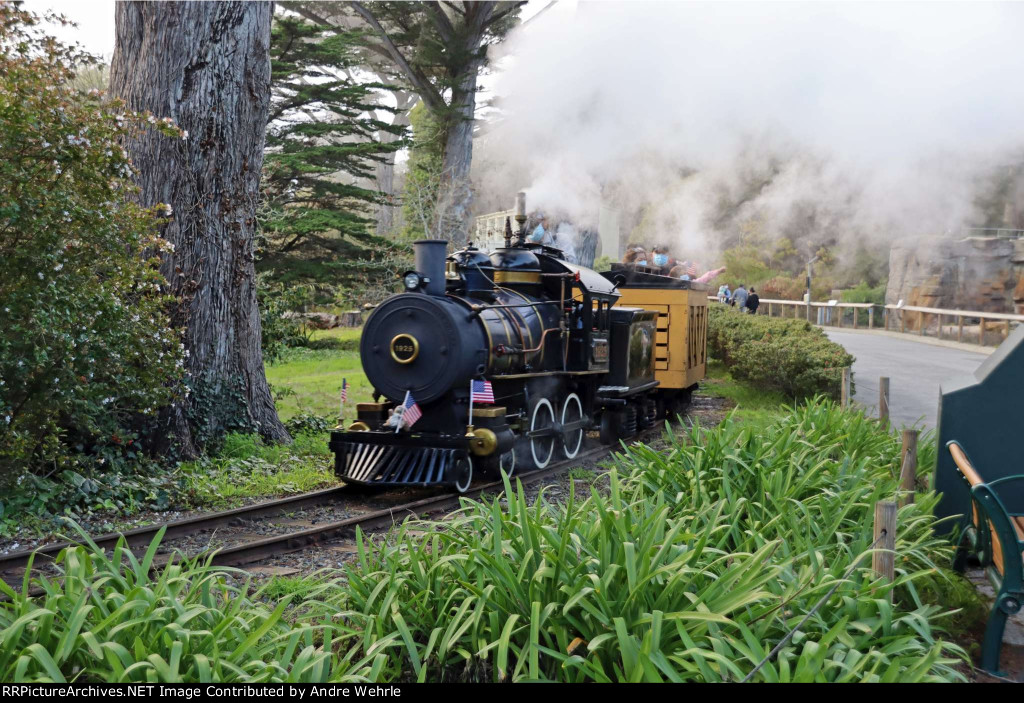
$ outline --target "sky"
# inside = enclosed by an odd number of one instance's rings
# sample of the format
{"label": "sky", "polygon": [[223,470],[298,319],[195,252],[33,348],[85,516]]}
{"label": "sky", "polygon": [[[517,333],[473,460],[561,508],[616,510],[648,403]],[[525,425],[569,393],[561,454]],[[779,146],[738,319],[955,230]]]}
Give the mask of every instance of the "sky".
{"label": "sky", "polygon": [[79,25],[78,28],[55,26],[51,32],[63,41],[79,43],[88,51],[109,60],[113,53],[115,41],[114,10],[115,0],[28,0],[25,4],[26,8],[38,12],[50,10],[63,15]]}
{"label": "sky", "polygon": [[[823,215],[858,223],[850,232],[933,231],[971,224],[972,184],[983,169],[1016,157],[1024,143],[1024,54],[1018,43],[1024,32],[1024,3],[902,2],[821,3],[577,2],[563,0],[531,21],[549,2],[533,0],[523,10],[524,25],[494,51],[492,67],[481,79],[480,103],[498,95],[502,110],[488,132],[475,151],[494,168],[491,188],[504,193],[526,188],[532,197],[569,205],[585,220],[616,185],[609,174],[639,185],[671,184],[671,192],[617,193],[624,200],[663,202],[663,227],[677,229],[692,246],[707,246],[707,204],[743,190],[742,177],[781,159],[786,165],[770,185],[744,206],[748,216],[766,217],[786,228],[794,208],[816,200]],[[28,0],[30,8],[59,10],[81,26],[55,32],[108,59],[114,48],[114,0]]]}

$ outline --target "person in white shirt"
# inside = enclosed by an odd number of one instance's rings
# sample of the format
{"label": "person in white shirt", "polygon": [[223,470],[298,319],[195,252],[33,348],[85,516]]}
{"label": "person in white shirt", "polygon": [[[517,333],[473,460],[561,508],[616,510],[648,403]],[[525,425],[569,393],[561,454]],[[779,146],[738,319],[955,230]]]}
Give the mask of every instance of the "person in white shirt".
{"label": "person in white shirt", "polygon": [[557,226],[552,236],[550,246],[562,251],[565,260],[571,263],[577,263],[576,254],[577,230],[569,221],[561,221]]}

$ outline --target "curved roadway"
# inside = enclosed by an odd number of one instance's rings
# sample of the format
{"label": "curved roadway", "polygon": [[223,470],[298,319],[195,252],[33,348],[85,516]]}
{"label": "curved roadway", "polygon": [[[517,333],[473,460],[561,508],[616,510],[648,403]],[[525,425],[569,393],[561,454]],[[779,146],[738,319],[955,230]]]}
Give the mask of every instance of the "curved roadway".
{"label": "curved roadway", "polygon": [[855,391],[853,400],[877,412],[879,378],[887,375],[890,379],[890,419],[895,426],[922,425],[927,428],[935,428],[940,384],[950,378],[973,373],[986,357],[986,353],[970,351],[931,344],[884,334],[826,329],[827,335],[856,357],[853,368]]}

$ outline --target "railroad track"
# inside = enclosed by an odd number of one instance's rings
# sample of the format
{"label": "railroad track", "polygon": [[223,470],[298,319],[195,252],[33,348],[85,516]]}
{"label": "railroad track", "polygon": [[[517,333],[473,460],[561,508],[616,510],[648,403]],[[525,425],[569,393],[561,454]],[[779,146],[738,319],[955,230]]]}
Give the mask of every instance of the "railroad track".
{"label": "railroad track", "polygon": [[[354,535],[357,528],[367,531],[375,531],[393,526],[410,516],[423,517],[459,507],[461,497],[474,498],[484,494],[504,490],[501,479],[471,487],[466,493],[446,493],[376,510],[301,530],[268,536],[221,548],[212,554],[212,563],[224,566],[241,566],[262,561],[270,557],[298,551],[313,545]],[[142,527],[122,533],[112,533],[91,538],[102,549],[112,549],[122,537],[133,548],[148,546],[159,531],[165,528],[164,542],[250,520],[273,516],[288,512],[331,503],[356,494],[351,488],[342,486],[266,502],[217,513],[197,516],[169,523]],[[16,574],[18,582],[31,557],[35,555],[33,568],[51,561],[64,549],[75,543],[62,542],[35,549],[0,555],[0,577],[11,584]],[[615,447],[599,446],[542,469],[515,474],[513,478],[529,485],[559,474],[589,459],[610,454]],[[633,439],[641,439],[663,426],[659,423]],[[157,564],[165,562],[170,556],[166,554]]]}

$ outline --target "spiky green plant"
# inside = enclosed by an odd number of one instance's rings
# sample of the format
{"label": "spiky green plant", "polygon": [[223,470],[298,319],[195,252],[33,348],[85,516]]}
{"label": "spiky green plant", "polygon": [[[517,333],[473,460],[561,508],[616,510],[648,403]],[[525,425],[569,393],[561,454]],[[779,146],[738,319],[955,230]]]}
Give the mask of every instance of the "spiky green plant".
{"label": "spiky green plant", "polygon": [[589,496],[551,505],[542,497],[530,506],[522,490],[507,483],[503,499],[466,503],[460,514],[444,523],[406,523],[390,540],[374,543],[359,536],[359,558],[336,602],[337,612],[359,632],[366,651],[397,636],[402,646],[390,649],[383,676],[418,680],[733,681],[742,679],[856,562],[862,563],[775,659],[758,672],[756,681],[958,681],[955,665],[965,653],[937,636],[947,609],[920,601],[916,583],[941,583],[949,548],[932,535],[934,494],[900,509],[896,583],[875,582],[869,570],[873,503],[895,495],[899,440],[862,416],[821,400],[794,410],[766,431],[755,432],[727,422],[715,430],[694,429],[681,440],[670,434],[668,451],[633,445],[612,469],[607,494],[594,487]]}
{"label": "spiky green plant", "polygon": [[[0,590],[8,599],[0,604],[0,679],[9,682],[308,682],[376,680],[385,661],[376,649],[345,650],[341,642],[352,639],[351,630],[328,620],[289,621],[285,618],[290,598],[281,599],[271,610],[260,603],[260,592],[252,590],[247,580],[240,586],[230,585],[231,578],[242,578],[242,572],[211,566],[209,559],[172,561],[154,571],[153,567],[163,530],[140,560],[120,542],[109,557],[83,534],[85,545],[64,550],[57,559],[58,576],[26,578],[18,592],[0,581]],[[40,587],[42,595],[31,596],[30,586]],[[377,648],[389,646],[386,637]]]}

